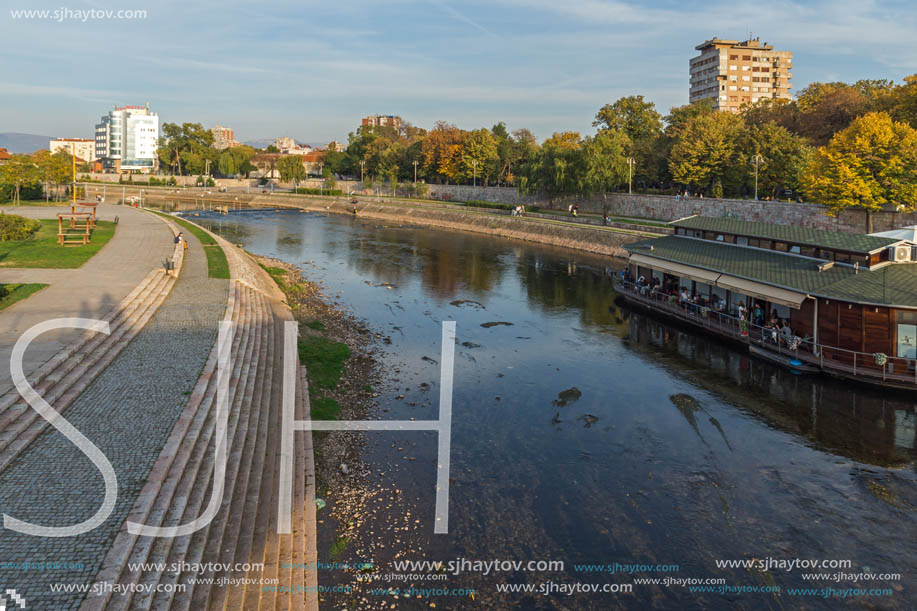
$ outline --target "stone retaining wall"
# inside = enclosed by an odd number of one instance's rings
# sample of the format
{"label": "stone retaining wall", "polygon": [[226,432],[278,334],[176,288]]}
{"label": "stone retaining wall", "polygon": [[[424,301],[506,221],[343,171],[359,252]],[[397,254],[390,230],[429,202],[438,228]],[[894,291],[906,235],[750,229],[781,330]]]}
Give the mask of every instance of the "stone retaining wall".
{"label": "stone retaining wall", "polygon": [[[640,239],[640,236],[586,227],[577,227],[533,221],[511,216],[459,211],[447,208],[399,205],[387,202],[365,202],[358,205],[358,216],[398,224],[407,224],[479,233],[534,242],[585,251],[599,255],[624,256],[623,245]],[[308,210],[351,215],[353,207],[348,201],[303,198],[295,204]],[[252,205],[277,206],[278,199],[259,195],[252,201]]]}
{"label": "stone retaining wall", "polygon": [[[576,202],[581,213],[601,214],[605,207],[611,216],[634,217],[668,221],[693,215],[720,217],[726,216],[742,220],[770,222],[818,229],[862,233],[866,232],[866,213],[860,210],[843,211],[836,217],[828,216],[826,207],[817,204],[765,201],[701,198],[677,199],[673,196],[615,193],[609,193],[606,198],[600,197],[584,198],[580,197],[551,199],[543,196],[520,195],[515,189],[503,187],[475,187],[460,185],[429,185],[428,196],[432,199],[457,202],[472,200],[494,201],[498,203],[534,205],[547,209],[566,210],[569,203]],[[873,213],[873,231],[878,232],[917,224],[917,213],[898,213],[891,210]],[[340,181],[337,187],[347,193],[362,185],[358,182]],[[241,192],[235,191],[229,199],[249,199]],[[306,181],[302,185],[317,187],[319,181]],[[271,197],[284,197],[280,192]],[[214,190],[213,200],[219,195]],[[127,190],[140,188],[127,186]],[[188,197],[195,197],[191,192]]]}

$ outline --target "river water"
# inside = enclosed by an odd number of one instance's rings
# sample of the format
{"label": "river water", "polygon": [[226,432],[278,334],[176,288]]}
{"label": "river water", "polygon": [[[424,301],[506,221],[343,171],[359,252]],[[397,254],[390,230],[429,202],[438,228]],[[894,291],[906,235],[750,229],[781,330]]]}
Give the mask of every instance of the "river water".
{"label": "river water", "polygon": [[[366,433],[362,460],[386,496],[388,510],[365,520],[361,543],[333,557],[327,548],[336,524],[319,510],[322,560],[371,559],[377,567],[375,587],[474,588],[475,594],[401,597],[323,593],[324,607],[471,608],[658,609],[917,608],[917,465],[914,398],[816,376],[802,377],[748,357],[735,348],[616,304],[610,276],[623,262],[479,235],[380,225],[368,220],[311,213],[260,211],[194,219],[250,250],[301,266],[307,278],[325,285],[327,294],[383,335],[384,385],[370,418],[432,420],[438,415],[441,321],[456,320],[449,534],[433,535],[437,440],[435,432]],[[464,570],[441,581],[385,581],[394,560],[563,561],[564,570]],[[788,588],[891,589],[886,595],[792,594]],[[682,585],[636,583],[635,579],[724,580],[701,593]],[[334,570],[318,573],[321,584],[353,584],[353,574]],[[849,565],[810,570],[785,564],[795,560],[843,561]],[[558,588],[616,588],[633,583],[632,592],[566,594]],[[717,561],[754,561],[753,568],[720,568]],[[535,592],[497,592],[504,585],[534,588]],[[805,579],[810,572],[832,574],[832,578]],[[899,580],[872,579],[887,573],[899,573]],[[639,569],[578,566],[619,564]],[[836,573],[861,574],[853,581]]]}

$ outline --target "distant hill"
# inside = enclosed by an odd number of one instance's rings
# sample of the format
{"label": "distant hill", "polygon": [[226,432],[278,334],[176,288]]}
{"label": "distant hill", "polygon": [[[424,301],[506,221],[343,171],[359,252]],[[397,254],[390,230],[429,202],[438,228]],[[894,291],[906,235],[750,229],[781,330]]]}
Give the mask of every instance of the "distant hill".
{"label": "distant hill", "polygon": [[242,143],[257,149],[262,149],[268,146],[273,143],[274,139],[272,138],[264,138],[260,139],[257,139],[245,141]]}
{"label": "distant hill", "polygon": [[53,139],[52,137],[32,134],[18,133],[0,133],[0,148],[5,148],[11,153],[32,153],[41,149],[48,149],[49,145],[49,141]]}

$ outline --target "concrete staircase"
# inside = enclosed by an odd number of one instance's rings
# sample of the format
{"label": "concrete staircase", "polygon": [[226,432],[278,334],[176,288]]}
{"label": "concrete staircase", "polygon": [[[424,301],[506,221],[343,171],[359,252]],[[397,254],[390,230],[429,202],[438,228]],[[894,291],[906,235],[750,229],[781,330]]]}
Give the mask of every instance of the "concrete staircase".
{"label": "concrete staircase", "polygon": [[[104,319],[109,325],[110,335],[88,331],[26,377],[36,392],[61,415],[92,382],[118,355],[142,329],[170,293],[182,266],[184,252],[180,245],[176,245],[172,257],[175,272],[167,273],[164,268],[151,270],[141,283],[116,307],[109,312]],[[15,388],[0,397],[0,472],[4,469],[51,425],[27,404]],[[174,234],[179,232],[175,224],[167,221]]]}
{"label": "concrete staircase", "polygon": [[[293,534],[277,534],[282,405],[283,325],[293,318],[272,281],[246,254],[223,241],[233,278],[225,320],[235,322],[230,383],[226,479],[219,511],[211,523],[190,535],[172,538],[131,535],[123,524],[94,581],[119,585],[122,592],[91,594],[80,608],[85,611],[143,609],[197,610],[202,609],[317,609],[316,591],[306,592],[304,586],[315,585],[315,571],[305,564],[315,560],[315,513],[310,441],[306,433],[297,433],[294,447]],[[215,452],[216,372],[217,349],[215,345],[203,372],[169,438],[128,516],[128,520],[152,526],[173,526],[191,522],[203,513],[212,495]],[[309,407],[304,374],[296,385],[296,419],[307,419]],[[194,566],[209,563],[222,565],[217,570],[200,572]]]}

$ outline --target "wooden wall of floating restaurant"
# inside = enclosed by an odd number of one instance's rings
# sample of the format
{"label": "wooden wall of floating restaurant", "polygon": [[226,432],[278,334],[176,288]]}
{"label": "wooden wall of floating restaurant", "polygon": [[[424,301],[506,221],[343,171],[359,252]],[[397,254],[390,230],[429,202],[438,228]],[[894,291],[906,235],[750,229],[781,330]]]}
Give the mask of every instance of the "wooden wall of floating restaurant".
{"label": "wooden wall of floating restaurant", "polygon": [[[893,334],[894,330],[893,311],[888,308],[871,306],[821,299],[818,304],[818,340],[821,345],[836,346],[845,350],[868,353],[879,352],[894,356]],[[853,360],[853,356],[842,352],[825,350],[825,356],[846,362]],[[870,366],[871,361],[864,362],[860,358],[857,363]],[[800,314],[800,319],[804,318],[805,314]]]}

